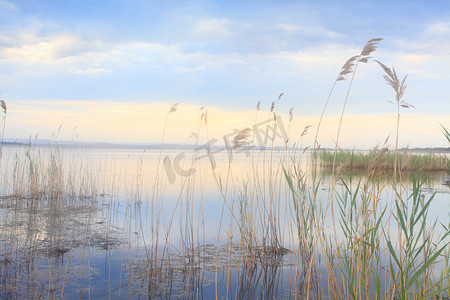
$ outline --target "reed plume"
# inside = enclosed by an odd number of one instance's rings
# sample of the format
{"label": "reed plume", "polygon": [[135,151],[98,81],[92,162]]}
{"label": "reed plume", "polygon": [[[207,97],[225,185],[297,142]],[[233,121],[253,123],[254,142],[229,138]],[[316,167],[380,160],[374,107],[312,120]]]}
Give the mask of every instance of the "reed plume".
{"label": "reed plume", "polygon": [[[346,80],[348,75],[353,73],[351,80],[350,85],[348,90],[349,91],[355,74],[358,63],[367,63],[371,57],[370,58],[370,54],[376,50],[378,42],[382,41],[382,38],[376,38],[369,40],[363,48],[360,54],[352,57],[347,60],[342,67],[330,91],[323,109],[320,117],[316,131],[313,149],[314,147],[314,151],[318,145],[318,141],[317,140],[320,127],[324,114],[328,104],[337,82]],[[347,93],[346,101],[348,96],[348,92]]]}
{"label": "reed plume", "polygon": [[391,69],[384,64],[377,60],[374,60],[378,63],[385,73],[383,76],[387,84],[393,88],[395,92],[395,102],[389,100],[388,102],[396,105],[397,109],[397,114],[396,137],[395,151],[394,166],[394,186],[395,186],[398,164],[398,140],[399,134],[400,112],[400,108],[402,107],[407,109],[415,107],[402,99],[407,86],[406,83],[406,79],[408,75],[406,75],[400,80],[394,68]]}
{"label": "reed plume", "polygon": [[248,144],[247,138],[249,137],[251,131],[253,131],[249,128],[247,128],[245,129],[240,131],[234,138],[232,142],[233,143],[233,147],[231,148],[235,149],[243,146],[244,145]]}

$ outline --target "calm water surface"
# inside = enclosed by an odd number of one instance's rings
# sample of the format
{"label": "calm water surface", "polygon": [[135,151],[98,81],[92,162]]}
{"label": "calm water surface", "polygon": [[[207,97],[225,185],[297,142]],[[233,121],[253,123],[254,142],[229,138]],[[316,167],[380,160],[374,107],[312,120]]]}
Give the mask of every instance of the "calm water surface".
{"label": "calm water surface", "polygon": [[[197,152],[190,150],[90,149],[63,147],[3,147],[1,163],[2,184],[0,204],[0,298],[47,298],[88,299],[161,297],[166,298],[200,298],[209,299],[217,293],[220,298],[295,298],[296,292],[295,279],[298,274],[298,265],[295,253],[298,243],[294,230],[291,200],[281,166],[292,166],[292,159],[295,155],[295,165],[302,170],[306,181],[311,183],[312,177],[309,154],[278,151],[254,151],[235,153],[213,150],[209,157],[207,151]],[[246,268],[242,268],[243,249],[239,248],[242,201],[246,197],[256,231],[277,237],[280,246],[293,251],[275,259]],[[442,185],[444,174],[439,172],[425,173],[422,191],[426,198],[435,196],[430,208],[430,218],[445,223],[449,221],[450,191],[448,186]],[[320,171],[319,201],[325,206],[330,192],[331,171]],[[391,184],[387,184],[380,194],[380,207],[391,207],[394,196]],[[404,174],[402,180],[402,193],[408,194],[411,190],[411,175]],[[353,173],[352,186],[366,179],[364,174]],[[328,209],[325,219],[325,227],[332,231],[333,224]],[[276,233],[268,224],[269,214],[276,222]],[[54,189],[62,191],[58,198],[47,196]],[[338,182],[336,190],[339,194],[344,195],[344,186]],[[380,187],[387,182],[380,176]],[[57,188],[51,186],[53,182],[58,182]],[[35,187],[35,195],[29,192]],[[344,172],[343,179],[348,179]]]}

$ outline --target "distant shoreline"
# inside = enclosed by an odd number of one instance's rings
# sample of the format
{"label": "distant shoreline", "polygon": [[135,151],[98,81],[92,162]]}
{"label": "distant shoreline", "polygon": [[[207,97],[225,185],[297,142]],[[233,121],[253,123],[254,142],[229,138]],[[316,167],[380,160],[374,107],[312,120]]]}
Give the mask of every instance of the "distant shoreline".
{"label": "distant shoreline", "polygon": [[[3,146],[6,147],[10,146],[21,147],[30,145],[38,147],[44,147],[55,146],[71,148],[84,148],[107,149],[126,149],[171,150],[181,150],[194,149],[202,146],[203,144],[196,145],[192,144],[178,144],[170,143],[161,145],[152,143],[144,144],[111,143],[101,142],[77,142],[65,141],[43,140],[17,140],[15,141],[3,141]],[[435,147],[433,148],[427,147],[425,148],[403,148],[398,151],[405,151],[417,153],[428,153],[432,152],[439,153],[450,153],[450,147]],[[306,150],[303,148],[286,148],[282,145],[277,147],[266,147],[265,150],[301,151]],[[359,149],[341,148],[345,151],[355,151],[357,152],[374,150],[372,149]],[[225,146],[210,145],[211,149],[223,149]],[[331,148],[320,148],[319,151],[325,150],[326,151],[335,151]],[[264,149],[258,147],[253,147],[253,150],[260,151]],[[240,150],[251,150],[251,147],[244,148],[240,148]],[[305,149],[311,151],[311,148]]]}

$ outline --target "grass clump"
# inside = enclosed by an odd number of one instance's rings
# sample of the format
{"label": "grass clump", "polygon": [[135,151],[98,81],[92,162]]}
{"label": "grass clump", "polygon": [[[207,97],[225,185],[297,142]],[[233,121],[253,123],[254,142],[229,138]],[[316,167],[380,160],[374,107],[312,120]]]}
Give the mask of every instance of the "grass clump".
{"label": "grass clump", "polygon": [[97,180],[87,163],[83,164],[75,165],[69,155],[63,152],[65,150],[58,146],[37,146],[30,141],[26,147],[14,155],[12,174],[12,178],[7,180],[7,185],[9,188],[8,194],[12,197],[19,200],[23,199],[36,200],[52,200],[63,201],[69,198],[87,198],[92,199],[96,197],[97,189]]}
{"label": "grass clump", "polygon": [[398,299],[420,299],[441,295],[443,291],[448,290],[448,287],[444,288],[440,285],[440,281],[447,277],[448,279],[448,274],[436,282],[433,282],[433,273],[435,264],[443,255],[449,244],[448,238],[450,234],[450,228],[444,224],[442,234],[436,237],[436,222],[426,223],[430,221],[428,216],[429,206],[434,197],[434,194],[426,200],[420,190],[422,183],[414,179],[413,184],[413,190],[410,196],[405,200],[395,202],[395,208],[393,215],[399,225],[399,229],[396,238],[398,246],[395,250],[390,234],[385,233],[385,237],[389,253],[389,260],[390,280],[393,292],[397,295]]}
{"label": "grass clump", "polygon": [[[353,169],[360,170],[368,170],[374,167],[375,160],[379,171],[393,171],[396,160],[397,160],[401,171],[443,171],[447,170],[448,159],[444,156],[437,153],[430,152],[428,153],[412,153],[408,151],[404,151],[398,154],[396,159],[395,152],[391,151],[386,148],[380,149],[376,148],[370,151],[355,151],[345,150],[339,151],[336,155],[335,161],[337,165],[341,165],[351,160]],[[326,150],[319,150],[314,154],[322,167],[332,167],[334,159],[334,153]]]}

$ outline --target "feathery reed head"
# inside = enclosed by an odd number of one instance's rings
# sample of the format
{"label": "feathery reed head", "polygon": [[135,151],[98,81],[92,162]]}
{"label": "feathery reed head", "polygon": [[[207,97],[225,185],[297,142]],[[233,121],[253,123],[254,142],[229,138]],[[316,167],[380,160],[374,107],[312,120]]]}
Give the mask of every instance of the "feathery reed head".
{"label": "feathery reed head", "polygon": [[369,55],[376,50],[378,42],[382,40],[382,38],[375,38],[370,40],[369,40],[363,48],[360,55],[361,57],[360,62],[361,60],[361,59],[365,57],[368,58]]}
{"label": "feathery reed head", "polygon": [[6,115],[7,109],[7,108],[6,104],[4,100],[0,100],[0,105],[2,110]]}
{"label": "feathery reed head", "polygon": [[353,73],[355,64],[358,63],[367,63],[371,57],[369,55],[376,50],[378,42],[382,40],[382,38],[376,38],[369,40],[363,48],[360,54],[352,57],[349,59],[347,61],[343,66],[336,80],[337,81],[344,81],[347,74]]}
{"label": "feathery reed head", "polygon": [[293,109],[295,108],[291,107],[289,111],[289,120],[291,123],[293,116]]}
{"label": "feathery reed head", "polygon": [[338,167],[336,169],[336,175],[337,181],[340,180],[341,177],[344,172],[349,169],[351,162],[351,158],[346,158],[348,159],[344,162],[338,165]]}
{"label": "feathery reed head", "polygon": [[278,102],[284,94],[284,92],[280,94],[278,98]]}
{"label": "feathery reed head", "polygon": [[359,56],[354,56],[350,58],[349,58],[344,65],[343,65],[336,81],[342,81],[346,79],[345,76],[348,74],[353,72],[353,67],[354,67]]}
{"label": "feathery reed head", "polygon": [[258,101],[257,105],[256,106],[257,111],[261,110],[260,109],[260,105],[261,101]]}
{"label": "feathery reed head", "polygon": [[369,56],[365,57],[363,57],[359,59],[359,62],[363,63],[367,63],[368,61],[371,57]]}
{"label": "feathery reed head", "polygon": [[177,107],[179,103],[174,103],[176,104],[173,104],[169,111],[169,113],[175,112],[177,109]]}
{"label": "feathery reed head", "polygon": [[370,157],[368,164],[368,172],[370,176],[374,176],[377,173],[384,170],[389,167],[389,164],[383,162],[388,152],[388,148],[387,147],[383,147],[382,149],[378,151],[378,147],[375,147],[373,150],[374,155]]}
{"label": "feathery reed head", "polygon": [[271,105],[270,113],[271,111],[272,113],[275,107],[275,101],[273,101]]}
{"label": "feathery reed head", "polygon": [[[414,106],[410,104],[405,101],[401,100],[403,96],[407,86],[406,83],[406,79],[408,75],[405,75],[403,79],[400,81],[398,77],[394,68],[393,66],[392,69],[391,69],[379,61],[375,60],[381,67],[384,70],[385,74],[383,77],[388,85],[389,85],[393,88],[396,93],[396,101],[399,106],[406,108],[414,108]],[[394,102],[390,101],[388,102],[392,103]]]}
{"label": "feathery reed head", "polygon": [[246,144],[247,144],[247,138],[249,137],[251,130],[250,128],[246,128],[246,129],[241,130],[234,138],[232,142],[233,143],[233,147],[231,148],[235,149],[241,147]]}
{"label": "feathery reed head", "polygon": [[303,130],[303,133],[302,131],[301,137],[305,136],[307,134],[308,130],[308,129],[312,127],[311,125],[307,125]]}

